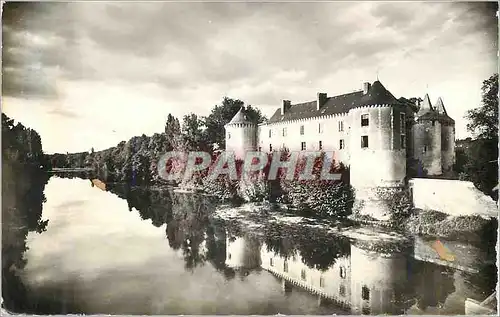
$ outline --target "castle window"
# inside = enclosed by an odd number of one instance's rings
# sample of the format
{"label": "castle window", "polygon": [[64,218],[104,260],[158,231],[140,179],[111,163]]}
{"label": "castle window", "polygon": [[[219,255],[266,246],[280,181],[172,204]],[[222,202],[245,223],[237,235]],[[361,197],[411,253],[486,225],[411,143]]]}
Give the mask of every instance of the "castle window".
{"label": "castle window", "polygon": [[301,272],[301,279],[304,280],[306,279],[306,273],[305,269],[302,269]]}
{"label": "castle window", "polygon": [[343,139],[341,139],[339,145],[339,149],[344,149],[345,147],[345,143]]}
{"label": "castle window", "polygon": [[285,137],[287,134],[287,129],[286,128],[287,127],[283,128],[282,132],[282,136]]}
{"label": "castle window", "polygon": [[261,152],[261,147],[258,147],[258,151]]}
{"label": "castle window", "polygon": [[345,297],[346,291],[346,289],[344,285],[340,285],[339,290],[339,295],[343,297]]}
{"label": "castle window", "polygon": [[361,139],[361,148],[368,148],[368,136],[362,136]]}
{"label": "castle window", "polygon": [[341,265],[340,270],[339,274],[340,272],[340,277],[344,279],[346,278],[346,270],[344,266],[342,266]]}
{"label": "castle window", "polygon": [[269,137],[270,139],[272,135],[272,131],[270,128],[269,130]]}
{"label": "castle window", "polygon": [[369,124],[369,116],[368,114],[365,114],[361,115],[361,125],[362,127],[370,125]]}
{"label": "castle window", "polygon": [[229,140],[231,137],[231,136],[230,132],[228,132],[227,137]]}
{"label": "castle window", "polygon": [[322,141],[319,141],[319,150],[322,150],[323,146],[322,148]]}
{"label": "castle window", "polygon": [[435,126],[435,121],[432,121],[432,126]]}
{"label": "castle window", "polygon": [[423,153],[426,153],[428,148],[426,147],[428,146],[424,146]]}
{"label": "castle window", "polygon": [[368,287],[364,286],[362,288],[362,299],[365,300],[369,300],[370,296],[370,289],[369,291]]}
{"label": "castle window", "polygon": [[300,135],[304,135],[304,127],[302,124],[300,127]]}
{"label": "castle window", "polygon": [[284,272],[288,272],[288,263],[285,259],[283,266],[283,270]]}
{"label": "castle window", "polygon": [[273,267],[274,265],[273,258],[270,258],[270,266]]}
{"label": "castle window", "polygon": [[306,150],[306,142],[301,142],[301,150],[304,151]]}
{"label": "castle window", "polygon": [[230,261],[231,257],[231,253],[228,253],[228,258]]}
{"label": "castle window", "polygon": [[320,134],[323,133],[323,125],[324,124],[320,123],[318,125],[318,131]]}
{"label": "castle window", "polygon": [[339,121],[338,126],[339,132],[345,131],[344,130],[344,128],[343,121]]}
{"label": "castle window", "polygon": [[405,133],[406,129],[405,115],[404,113],[400,113],[400,131],[403,135]]}
{"label": "castle window", "polygon": [[406,136],[404,134],[400,135],[400,137],[401,149],[405,149],[406,147]]}
{"label": "castle window", "polygon": [[320,282],[320,287],[325,287],[325,283],[324,278],[322,275],[320,278],[319,284]]}
{"label": "castle window", "polygon": [[273,151],[272,144],[270,144],[269,147],[269,151],[272,152]]}

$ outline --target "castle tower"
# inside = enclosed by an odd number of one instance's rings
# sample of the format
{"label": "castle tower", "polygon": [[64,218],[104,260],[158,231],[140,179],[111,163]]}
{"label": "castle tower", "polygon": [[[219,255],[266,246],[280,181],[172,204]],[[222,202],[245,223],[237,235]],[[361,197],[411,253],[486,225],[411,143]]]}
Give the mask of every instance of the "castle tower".
{"label": "castle tower", "polygon": [[439,117],[439,121],[441,125],[441,151],[442,169],[443,173],[451,171],[455,162],[455,124],[454,120],[450,117],[448,115],[441,97],[439,97],[436,103],[435,109],[438,113]]}
{"label": "castle tower", "polygon": [[360,247],[351,244],[351,309],[353,314],[375,315],[384,314],[402,314],[402,304],[403,300],[399,298],[407,282],[407,261],[405,255],[397,252],[382,255],[372,251],[368,251],[364,250]]}
{"label": "castle tower", "polygon": [[411,111],[408,105],[401,102],[394,97],[379,81],[375,81],[372,85],[365,83],[360,105],[349,110],[350,124],[350,180],[352,185],[356,190],[356,197],[363,207],[360,213],[369,215],[382,221],[388,217],[387,204],[379,199],[375,192],[377,188],[384,187],[389,188],[403,186],[406,175],[406,123]]}
{"label": "castle tower", "polygon": [[236,158],[244,159],[246,151],[255,151],[257,143],[257,125],[248,120],[244,107],[242,107],[236,114],[229,123],[225,125],[226,141],[226,151],[234,153]]}
{"label": "castle tower", "polygon": [[417,176],[432,175],[442,175],[442,169],[441,141],[442,139],[441,124],[438,111],[432,106],[428,94],[426,94],[416,116],[416,121],[412,127],[413,141],[414,148],[413,149],[415,159],[419,161],[419,173],[425,174]]}

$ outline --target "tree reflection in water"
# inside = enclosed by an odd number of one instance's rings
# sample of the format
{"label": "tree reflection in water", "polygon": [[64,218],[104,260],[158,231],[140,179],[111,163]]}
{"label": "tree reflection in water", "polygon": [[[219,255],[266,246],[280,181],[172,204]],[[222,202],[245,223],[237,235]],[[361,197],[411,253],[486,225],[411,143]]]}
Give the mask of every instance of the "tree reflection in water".
{"label": "tree reflection in water", "polygon": [[[174,193],[168,190],[148,190],[143,188],[111,183],[105,187],[108,191],[126,200],[130,211],[136,210],[142,220],[150,220],[153,226],[158,227],[165,225],[165,234],[171,249],[177,250],[184,260],[185,270],[192,271],[208,262],[228,280],[238,276],[244,280],[254,270],[261,270],[264,265],[251,265],[239,267],[228,265],[229,245],[239,239],[245,240],[245,248],[259,250],[257,258],[266,252],[272,257],[284,259],[299,257],[298,263],[308,271],[307,276],[313,276],[314,271],[318,272],[318,283],[326,283],[319,276],[331,273],[334,266],[342,266],[346,258],[352,257],[353,249],[379,254],[407,255],[409,246],[400,244],[351,242],[346,238],[332,235],[321,229],[301,226],[276,223],[265,223],[257,230],[246,228],[241,224],[225,222],[212,217],[216,208],[216,202],[202,195]],[[43,232],[49,220],[41,220],[44,198],[43,191],[48,179],[46,174],[18,170],[13,166],[3,165],[4,176],[3,180],[2,239],[2,290],[5,308],[16,312],[31,313],[42,311],[50,313],[80,312],[79,307],[66,307],[64,303],[33,297],[23,285],[16,272],[26,265],[23,255],[26,249],[26,237],[29,231]],[[391,291],[395,294],[394,305],[403,310],[414,304],[420,310],[443,305],[449,295],[455,291],[453,270],[429,263],[409,260],[407,267],[380,259],[380,267],[387,265],[386,277],[401,271],[400,278],[390,277]],[[377,280],[361,273],[354,273],[360,283],[359,288],[347,279],[337,291],[349,295],[351,285],[361,292],[364,283],[371,279],[373,283],[368,285],[374,299],[387,290],[380,290]],[[467,276],[467,280],[474,284],[482,285],[486,282],[478,279],[484,274]],[[334,272],[331,278],[339,278],[339,272]],[[373,306],[371,312],[375,313],[377,307]],[[327,286],[332,285],[330,280],[326,280]],[[359,300],[351,296],[351,302]],[[380,309],[390,311],[380,305]],[[249,259],[255,264],[255,259]]]}
{"label": "tree reflection in water", "polygon": [[24,254],[27,250],[26,239],[29,232],[36,232],[41,233],[45,231],[49,220],[42,220],[42,206],[45,201],[44,190],[49,178],[48,174],[35,167],[13,163],[3,159],[2,167],[2,285],[3,308],[15,312],[32,313],[36,311],[32,301],[28,300],[28,291],[23,284],[18,274],[27,264]]}

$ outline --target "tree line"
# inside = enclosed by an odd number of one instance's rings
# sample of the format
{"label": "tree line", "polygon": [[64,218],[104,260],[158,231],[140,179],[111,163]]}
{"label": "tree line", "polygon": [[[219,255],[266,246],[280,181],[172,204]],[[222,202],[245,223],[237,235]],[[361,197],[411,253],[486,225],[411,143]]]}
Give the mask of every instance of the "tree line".
{"label": "tree line", "polygon": [[[212,153],[216,150],[225,148],[225,132],[224,127],[245,104],[242,100],[225,97],[220,105],[215,105],[208,116],[201,117],[193,113],[184,116],[181,120],[169,113],[163,131],[149,136],[144,135],[134,137],[127,141],[120,142],[117,146],[101,151],[94,151],[75,153],[59,153],[50,155],[50,167],[90,167],[99,172],[99,176],[107,181],[128,182],[134,185],[142,184],[146,185],[162,183],[157,172],[157,162],[164,153],[171,151],[204,151]],[[257,124],[268,120],[259,110],[247,104],[246,111],[249,120]]]}

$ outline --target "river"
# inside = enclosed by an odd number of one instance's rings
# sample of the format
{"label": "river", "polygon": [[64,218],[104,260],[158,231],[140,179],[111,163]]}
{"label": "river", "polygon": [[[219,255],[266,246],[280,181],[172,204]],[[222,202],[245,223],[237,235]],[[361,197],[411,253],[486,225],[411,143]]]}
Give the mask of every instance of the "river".
{"label": "river", "polygon": [[[15,312],[46,314],[84,313],[89,314],[298,314],[464,314],[464,299],[469,297],[481,300],[490,294],[496,283],[492,279],[491,266],[480,266],[479,273],[471,273],[432,263],[414,259],[411,247],[367,248],[365,244],[341,237],[329,236],[317,230],[269,223],[259,235],[241,225],[216,218],[214,202],[203,196],[128,188],[111,184],[104,190],[89,180],[51,176],[46,185],[36,187],[30,196],[15,194],[8,203],[18,209],[21,215],[30,215],[19,220],[12,214],[4,215],[2,249],[3,275],[2,290],[5,308]],[[26,206],[26,199],[42,208],[39,214],[33,212],[37,207]],[[20,191],[19,187],[12,187],[11,191]]]}

